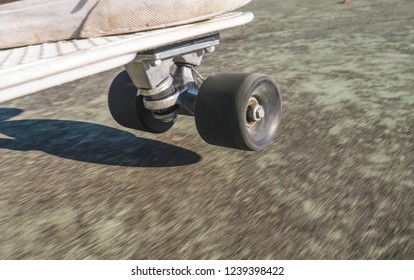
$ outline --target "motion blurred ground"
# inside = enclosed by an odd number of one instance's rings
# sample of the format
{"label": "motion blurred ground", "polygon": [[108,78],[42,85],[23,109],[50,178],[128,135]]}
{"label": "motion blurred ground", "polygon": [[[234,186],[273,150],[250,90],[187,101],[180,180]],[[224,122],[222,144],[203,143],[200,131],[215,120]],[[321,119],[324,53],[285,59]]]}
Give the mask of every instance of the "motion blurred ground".
{"label": "motion blurred ground", "polygon": [[199,138],[192,118],[182,116],[171,131],[159,137],[125,129],[114,123],[107,110],[106,89],[120,68],[3,104],[0,108],[0,259],[11,259],[414,259],[414,205],[414,5],[412,0],[379,0],[351,1],[347,6],[335,1],[318,0],[308,1],[257,0],[244,9],[253,11],[257,17],[252,24],[223,33],[222,42],[216,53],[207,56],[200,70],[204,74],[227,71],[259,72],[269,74],[279,83],[283,97],[283,118],[278,137],[272,146],[263,152],[251,153],[209,146]]}

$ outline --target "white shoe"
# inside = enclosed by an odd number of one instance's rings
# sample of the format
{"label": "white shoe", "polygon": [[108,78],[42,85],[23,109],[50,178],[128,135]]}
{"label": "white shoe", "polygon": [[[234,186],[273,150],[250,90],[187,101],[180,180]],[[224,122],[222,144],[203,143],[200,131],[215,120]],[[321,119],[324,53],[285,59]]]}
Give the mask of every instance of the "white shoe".
{"label": "white shoe", "polygon": [[205,20],[236,9],[250,2],[250,0],[75,0],[26,0],[22,1],[8,1],[0,6],[0,49],[41,43],[79,38],[86,38],[128,33],[179,25]]}

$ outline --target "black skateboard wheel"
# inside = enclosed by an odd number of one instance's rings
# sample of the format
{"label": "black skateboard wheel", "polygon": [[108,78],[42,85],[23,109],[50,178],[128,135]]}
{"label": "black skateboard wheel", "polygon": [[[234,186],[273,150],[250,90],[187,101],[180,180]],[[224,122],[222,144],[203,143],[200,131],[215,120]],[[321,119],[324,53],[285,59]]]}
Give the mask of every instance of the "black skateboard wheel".
{"label": "black skateboard wheel", "polygon": [[197,97],[195,111],[195,118],[197,129],[200,135],[207,143],[220,146],[246,150],[261,150],[269,146],[275,137],[279,125],[281,112],[281,98],[279,90],[274,81],[269,76],[258,74],[232,73],[220,73],[208,77],[201,87]]}
{"label": "black skateboard wheel", "polygon": [[164,122],[155,118],[154,117],[151,111],[145,108],[143,102],[143,96],[138,95],[138,90],[133,83],[127,72],[128,71],[123,71],[117,75],[110,86],[108,97],[108,104],[110,112],[116,122],[125,127],[147,132],[156,133],[161,133],[166,131],[172,127],[174,123],[173,121],[169,122]]}

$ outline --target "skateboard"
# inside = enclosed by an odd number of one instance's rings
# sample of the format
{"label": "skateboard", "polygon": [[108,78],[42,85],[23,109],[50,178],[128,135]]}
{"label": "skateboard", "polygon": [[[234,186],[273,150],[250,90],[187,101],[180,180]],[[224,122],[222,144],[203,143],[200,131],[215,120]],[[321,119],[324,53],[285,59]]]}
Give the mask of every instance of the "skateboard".
{"label": "skateboard", "polygon": [[0,50],[0,103],[64,83],[124,65],[126,69],[117,75],[109,88],[108,99],[109,110],[115,121],[125,127],[152,133],[163,133],[172,127],[179,114],[194,116],[197,129],[201,137],[209,144],[245,150],[260,150],[270,145],[275,136],[280,121],[281,99],[278,87],[270,77],[260,74],[232,73],[219,73],[203,78],[196,70],[206,53],[213,52],[220,41],[219,31],[246,24],[253,19],[253,13],[238,12],[221,15],[205,21],[173,27],[124,35],[64,41]]}

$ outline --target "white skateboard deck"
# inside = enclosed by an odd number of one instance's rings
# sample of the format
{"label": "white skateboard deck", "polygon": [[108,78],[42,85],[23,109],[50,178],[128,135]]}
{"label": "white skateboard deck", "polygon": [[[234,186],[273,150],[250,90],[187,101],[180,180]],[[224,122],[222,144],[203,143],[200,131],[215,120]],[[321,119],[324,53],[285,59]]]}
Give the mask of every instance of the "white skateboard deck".
{"label": "white skateboard deck", "polygon": [[48,88],[124,65],[134,60],[137,53],[143,51],[172,44],[178,42],[187,40],[248,23],[253,19],[253,13],[229,13],[206,21],[174,27],[126,35],[101,37],[97,38],[63,41],[10,49],[0,50],[0,103]]}

